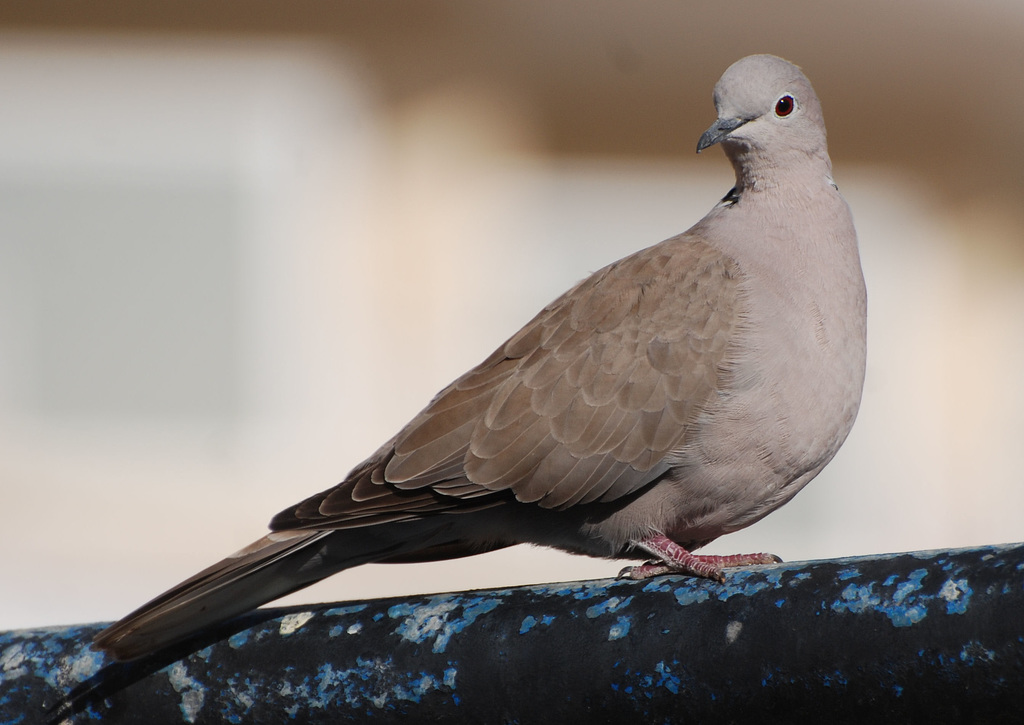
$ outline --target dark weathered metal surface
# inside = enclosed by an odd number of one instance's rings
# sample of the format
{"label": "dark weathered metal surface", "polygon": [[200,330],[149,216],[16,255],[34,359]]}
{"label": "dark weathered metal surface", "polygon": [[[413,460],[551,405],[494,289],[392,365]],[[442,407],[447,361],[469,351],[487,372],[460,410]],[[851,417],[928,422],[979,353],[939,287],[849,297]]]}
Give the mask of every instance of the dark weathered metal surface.
{"label": "dark weathered metal surface", "polygon": [[0,723],[38,723],[73,690],[82,709],[74,722],[134,723],[423,722],[509,723],[876,722],[1024,722],[1024,544],[942,552],[926,552],[731,570],[725,584],[672,576],[639,582],[605,580],[261,611],[155,660],[118,666],[87,647],[90,638],[103,624],[0,633]]}

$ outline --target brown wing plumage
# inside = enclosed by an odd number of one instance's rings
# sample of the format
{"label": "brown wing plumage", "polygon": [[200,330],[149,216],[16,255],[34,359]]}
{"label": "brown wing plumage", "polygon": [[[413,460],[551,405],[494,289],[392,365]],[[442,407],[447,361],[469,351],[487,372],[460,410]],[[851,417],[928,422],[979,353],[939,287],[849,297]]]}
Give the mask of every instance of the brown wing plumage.
{"label": "brown wing plumage", "polygon": [[667,471],[666,455],[683,441],[698,411],[715,388],[724,357],[738,319],[738,284],[736,264],[695,237],[684,235],[634,254],[602,269],[553,302],[491,356],[440,392],[399,434],[349,475],[345,482],[277,515],[272,528],[345,528],[413,518],[448,511],[469,511],[500,504],[511,494],[520,501],[557,509],[597,501],[608,502],[638,490]]}

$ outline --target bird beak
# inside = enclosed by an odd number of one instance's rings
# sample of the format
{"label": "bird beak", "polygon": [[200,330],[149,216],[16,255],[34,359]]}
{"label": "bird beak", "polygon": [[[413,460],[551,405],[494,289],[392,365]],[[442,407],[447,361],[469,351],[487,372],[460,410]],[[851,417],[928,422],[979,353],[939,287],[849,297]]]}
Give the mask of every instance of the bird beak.
{"label": "bird beak", "polygon": [[697,153],[722,141],[733,131],[749,121],[751,119],[733,118],[718,118],[702,135],[699,140],[697,147]]}

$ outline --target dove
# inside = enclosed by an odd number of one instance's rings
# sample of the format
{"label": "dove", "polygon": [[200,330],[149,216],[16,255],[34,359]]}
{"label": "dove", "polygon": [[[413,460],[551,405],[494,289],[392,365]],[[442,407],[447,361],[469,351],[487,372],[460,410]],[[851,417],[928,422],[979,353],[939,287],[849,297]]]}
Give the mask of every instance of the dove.
{"label": "dove", "polygon": [[833,180],[821,105],[800,68],[771,55],[753,55],[730,65],[713,89],[717,119],[698,140],[697,153],[719,144],[735,170],[736,184],[707,215],[686,232],[614,262],[581,281],[549,305],[478,365],[444,388],[406,426],[336,485],[274,516],[268,535],[169,590],[99,633],[93,644],[121,661],[142,657],[339,571],[371,562],[415,562],[458,558],[525,542],[589,556],[642,561],[619,574],[634,580],[673,572],[724,581],[723,568],[778,562],[771,554],[712,556],[693,553],[708,542],[753,524],[794,497],[833,458],[851,430],[861,401],[866,355],[866,294],[852,214]]}

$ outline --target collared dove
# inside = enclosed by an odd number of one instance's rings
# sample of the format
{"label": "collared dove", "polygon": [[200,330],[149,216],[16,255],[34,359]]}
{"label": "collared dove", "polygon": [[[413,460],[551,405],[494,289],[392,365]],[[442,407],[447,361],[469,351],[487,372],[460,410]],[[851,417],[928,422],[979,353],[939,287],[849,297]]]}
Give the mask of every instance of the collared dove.
{"label": "collared dove", "polygon": [[832,178],[821,108],[809,82],[797,67],[775,56],[755,55],[729,67],[713,90],[718,118],[700,138],[697,151],[720,143],[736,172],[736,186],[691,230],[603,267],[553,302],[480,364],[446,387],[405,427],[337,485],[274,516],[269,535],[183,582],[100,633],[95,643],[119,659],[134,659],[347,568],[370,562],[424,561],[455,558],[526,542],[596,557],[654,559],[621,572],[634,580],[673,571],[723,581],[722,568],[779,561],[771,555],[701,556],[691,552],[720,536],[752,524],[788,501],[830,461],[850,431],[859,407],[865,367],[866,297],[852,217]]}

